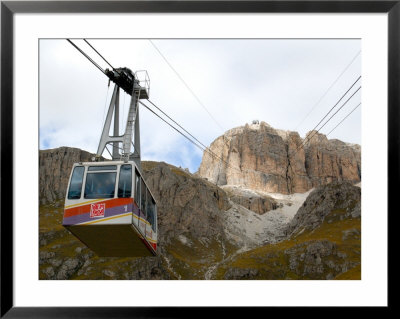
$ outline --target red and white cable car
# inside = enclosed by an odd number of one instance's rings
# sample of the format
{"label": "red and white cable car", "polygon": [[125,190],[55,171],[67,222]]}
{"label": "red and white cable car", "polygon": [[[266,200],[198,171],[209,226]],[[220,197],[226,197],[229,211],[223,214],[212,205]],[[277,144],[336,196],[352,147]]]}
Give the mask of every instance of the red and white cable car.
{"label": "red and white cable car", "polygon": [[[99,256],[117,257],[134,256],[154,256],[157,252],[157,207],[154,197],[145,182],[141,173],[139,117],[138,101],[143,98],[147,99],[149,95],[149,79],[146,71],[143,80],[139,79],[138,73],[133,74],[128,68],[119,68],[112,71],[105,70],[105,74],[115,83],[115,87],[106,118],[96,157],[90,162],[75,163],[72,168],[66,195],[63,220],[63,226]],[[119,87],[132,96],[124,135],[118,135],[119,129]],[[112,144],[113,150],[111,155],[112,161],[99,161],[108,144]],[[114,134],[110,137],[109,132],[114,113]],[[130,151],[133,144],[134,152]]]}

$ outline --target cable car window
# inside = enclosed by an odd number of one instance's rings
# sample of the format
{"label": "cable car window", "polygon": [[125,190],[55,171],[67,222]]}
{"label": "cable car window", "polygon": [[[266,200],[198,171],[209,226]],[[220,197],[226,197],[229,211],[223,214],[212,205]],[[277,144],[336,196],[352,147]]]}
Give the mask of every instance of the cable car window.
{"label": "cable car window", "polygon": [[75,167],[72,175],[69,189],[68,194],[68,199],[78,199],[81,197],[82,181],[83,183],[84,167],[82,166],[79,166]]}
{"label": "cable car window", "polygon": [[117,170],[117,166],[115,165],[107,165],[105,166],[90,166],[88,169],[88,171],[98,171],[113,170]]}
{"label": "cable car window", "polygon": [[146,185],[145,185],[143,180],[141,177],[141,199],[140,208],[143,214],[146,216],[146,210],[145,212],[146,204]]}
{"label": "cable car window", "polygon": [[140,206],[140,176],[137,170],[135,170],[135,200],[138,206],[139,208]]}
{"label": "cable car window", "polygon": [[148,189],[147,190],[147,205],[146,209],[147,213],[147,220],[151,225],[154,231],[155,231],[154,224],[155,224],[154,219],[155,207],[153,199]]}
{"label": "cable car window", "polygon": [[110,172],[106,172],[102,173],[87,173],[84,197],[89,199],[104,198],[114,198],[115,188],[116,173]]}
{"label": "cable car window", "polygon": [[126,198],[131,197],[132,181],[132,166],[128,164],[126,165],[121,165],[119,178],[118,191],[118,197]]}

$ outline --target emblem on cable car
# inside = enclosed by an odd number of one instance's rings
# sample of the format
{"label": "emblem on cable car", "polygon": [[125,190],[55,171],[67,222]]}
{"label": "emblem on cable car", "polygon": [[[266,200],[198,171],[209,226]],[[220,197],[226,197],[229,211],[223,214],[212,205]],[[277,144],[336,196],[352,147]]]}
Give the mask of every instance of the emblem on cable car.
{"label": "emblem on cable car", "polygon": [[104,217],[105,207],[105,203],[94,203],[96,204],[91,204],[90,214],[90,218],[99,218]]}

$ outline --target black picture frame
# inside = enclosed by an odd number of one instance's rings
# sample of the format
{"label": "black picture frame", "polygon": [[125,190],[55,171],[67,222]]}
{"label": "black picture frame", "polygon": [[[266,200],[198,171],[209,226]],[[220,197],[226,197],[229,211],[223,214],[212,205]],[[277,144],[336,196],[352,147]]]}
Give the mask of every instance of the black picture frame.
{"label": "black picture frame", "polygon": [[[388,13],[388,179],[388,218],[392,217],[389,212],[395,213],[396,186],[399,182],[399,161],[400,127],[398,123],[399,118],[400,91],[400,0],[392,1],[367,0],[351,1],[231,1],[131,1],[1,1],[1,159],[0,210],[1,236],[1,317],[12,318],[36,317],[41,318],[121,318],[130,317],[145,318],[149,317],[166,318],[189,317],[211,313],[217,316],[226,316],[226,308],[204,308],[195,310],[190,307],[147,308],[143,307],[35,307],[31,308],[14,307],[13,298],[13,184],[13,37],[13,21],[15,13],[118,13],[122,12],[197,13],[241,12],[252,13],[260,12],[277,13]],[[249,308],[235,309],[235,315],[249,315]],[[292,309],[299,315],[307,309]],[[388,226],[388,234],[393,234]],[[390,308],[390,297],[388,302]]]}

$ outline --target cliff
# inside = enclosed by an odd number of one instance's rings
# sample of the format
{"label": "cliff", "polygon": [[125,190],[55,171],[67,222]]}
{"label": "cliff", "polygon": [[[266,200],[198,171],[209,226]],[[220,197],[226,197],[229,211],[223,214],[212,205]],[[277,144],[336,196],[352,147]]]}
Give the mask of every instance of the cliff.
{"label": "cliff", "polygon": [[[302,194],[272,194],[236,185],[218,186],[197,175],[163,162],[142,162],[142,173],[158,203],[158,253],[157,257],[133,258],[99,258],[61,225],[62,221],[64,198],[71,167],[74,162],[90,160],[92,154],[79,149],[64,148],[40,151],[39,176],[40,183],[39,232],[39,279],[135,279],[323,279],[331,279],[343,274],[345,278],[360,279],[360,191],[348,183],[336,182]],[[320,150],[316,148],[317,155]]]}
{"label": "cliff", "polygon": [[92,154],[76,149],[63,148],[40,151],[40,182],[39,233],[39,279],[179,279],[183,278],[202,279],[210,264],[219,261],[230,245],[224,233],[224,224],[222,212],[228,210],[231,206],[225,191],[218,187],[177,167],[161,162],[142,162],[142,173],[158,204],[158,256],[141,258],[101,258],[97,256],[62,226],[63,206],[68,179],[73,162],[89,160]]}
{"label": "cliff", "polygon": [[279,242],[258,247],[236,255],[219,264],[216,270],[216,279],[276,279],[280,280],[287,279],[312,279],[316,280],[327,279],[361,279],[361,189],[346,182],[335,182],[320,186],[311,192],[293,218],[285,227],[284,232],[286,236]]}
{"label": "cliff", "polygon": [[91,158],[96,155],[77,148],[61,147],[60,148],[44,150],[40,150],[39,155],[39,195],[40,203],[45,204],[53,202],[60,199],[64,199],[66,194],[66,190],[72,167],[74,163],[91,161]]}
{"label": "cliff", "polygon": [[348,181],[354,183],[361,181],[361,149],[359,145],[354,145],[335,140],[328,140],[325,135],[312,131],[307,133],[315,135],[309,140],[301,147],[304,141],[297,132],[285,131],[275,129],[264,122],[231,129],[211,143],[209,150],[217,156],[213,156],[208,152],[204,152],[198,175],[218,185],[240,185],[251,189],[269,192],[287,194],[304,192],[314,187],[336,181]]}

